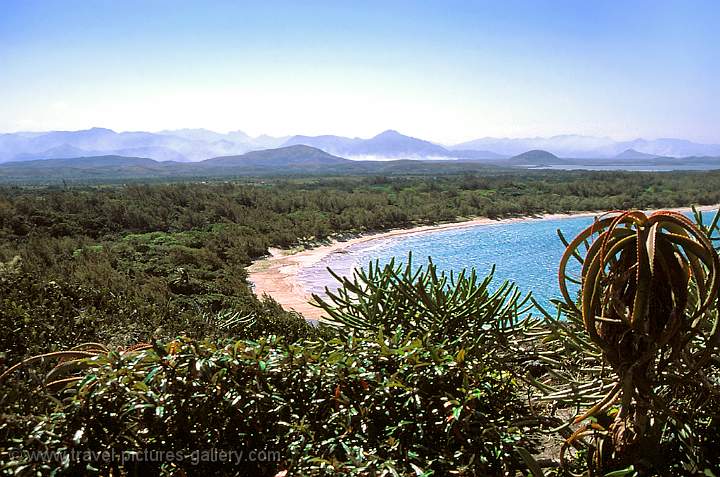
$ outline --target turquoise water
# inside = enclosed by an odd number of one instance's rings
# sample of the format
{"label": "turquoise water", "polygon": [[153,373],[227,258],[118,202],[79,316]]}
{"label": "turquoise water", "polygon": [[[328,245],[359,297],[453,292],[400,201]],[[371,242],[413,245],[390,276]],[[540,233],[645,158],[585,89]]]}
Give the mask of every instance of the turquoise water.
{"label": "turquoise water", "polygon": [[337,288],[337,283],[327,271],[326,266],[342,276],[351,276],[353,268],[365,266],[374,259],[386,264],[392,257],[406,262],[408,252],[412,251],[414,264],[420,265],[427,262],[427,257],[431,257],[440,270],[458,271],[464,268],[475,268],[482,277],[490,272],[492,265],[496,264],[495,281],[496,286],[506,280],[514,281],[522,292],[532,292],[537,301],[547,307],[550,303],[550,299],[559,297],[557,269],[564,247],[555,230],[560,229],[569,240],[594,221],[593,216],[556,219],[532,219],[524,221],[509,222],[391,238],[383,238],[351,246],[340,253],[333,253],[311,267],[300,269],[299,278],[309,292],[323,294],[325,286],[331,289]]}

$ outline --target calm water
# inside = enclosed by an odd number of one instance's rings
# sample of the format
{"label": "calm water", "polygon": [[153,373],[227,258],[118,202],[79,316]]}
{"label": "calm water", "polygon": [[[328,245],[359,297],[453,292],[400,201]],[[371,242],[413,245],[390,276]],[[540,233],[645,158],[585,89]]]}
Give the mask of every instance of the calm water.
{"label": "calm water", "polygon": [[495,281],[496,286],[508,279],[515,282],[523,292],[531,292],[542,305],[549,305],[549,299],[559,297],[557,269],[564,247],[555,230],[560,229],[569,240],[592,223],[594,217],[575,217],[558,219],[535,219],[519,222],[475,226],[461,229],[440,231],[421,235],[379,239],[352,246],[339,253],[331,254],[314,266],[300,270],[299,278],[310,292],[322,294],[326,285],[331,289],[337,288],[337,283],[325,269],[329,267],[341,276],[351,276],[353,268],[362,267],[375,260],[386,263],[392,258],[404,261],[412,250],[414,264],[420,265],[426,262],[429,255],[440,270],[455,271],[473,267],[483,276],[491,270],[492,265],[496,264]]}
{"label": "calm water", "polygon": [[619,170],[626,171],[649,172],[686,171],[703,171],[718,170],[718,164],[694,164],[672,165],[660,165],[656,166],[648,165],[603,165],[565,164],[563,165],[552,165],[536,167],[532,167],[533,170],[580,170],[603,171],[612,171]]}

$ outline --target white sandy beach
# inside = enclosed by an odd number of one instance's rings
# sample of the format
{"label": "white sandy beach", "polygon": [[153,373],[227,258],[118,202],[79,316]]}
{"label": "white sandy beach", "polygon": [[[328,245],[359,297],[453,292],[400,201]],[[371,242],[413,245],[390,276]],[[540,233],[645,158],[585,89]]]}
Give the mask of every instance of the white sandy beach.
{"label": "white sandy beach", "polygon": [[[315,264],[329,255],[343,250],[354,245],[380,239],[431,233],[444,230],[495,224],[504,224],[523,221],[556,219],[578,217],[597,216],[606,212],[596,211],[566,214],[552,214],[506,219],[477,218],[465,221],[415,227],[365,235],[345,241],[337,241],[310,249],[297,252],[290,250],[274,248],[269,249],[270,256],[256,261],[248,268],[249,280],[253,285],[255,293],[259,296],[266,294],[272,297],[285,308],[295,310],[306,318],[315,320],[323,318],[322,310],[308,303],[311,298],[304,285],[298,278],[298,274],[301,269]],[[718,210],[719,205],[697,207],[700,211]],[[691,208],[675,208],[670,211],[687,212]]]}

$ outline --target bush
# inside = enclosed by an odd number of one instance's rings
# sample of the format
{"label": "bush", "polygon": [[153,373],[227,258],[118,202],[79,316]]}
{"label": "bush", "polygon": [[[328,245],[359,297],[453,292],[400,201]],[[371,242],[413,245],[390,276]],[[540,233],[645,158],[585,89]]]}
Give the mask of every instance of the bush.
{"label": "bush", "polygon": [[[130,464],[68,461],[54,466],[71,475],[111,471],[169,475],[181,468],[187,475],[272,475],[281,470],[313,475],[364,474],[392,469],[398,474],[457,471],[464,475],[497,475],[522,465],[513,447],[519,443],[529,445],[514,422],[524,406],[516,396],[517,384],[508,374],[487,367],[480,358],[466,359],[441,347],[425,345],[421,340],[378,334],[374,336],[339,338],[300,345],[287,343],[280,339],[261,339],[257,342],[239,341],[222,346],[188,339],[176,340],[163,347],[126,354],[115,353],[92,359],[81,384],[66,391],[67,400],[57,412],[43,418],[20,442],[16,441],[6,450],[51,450],[63,453],[113,450],[117,453],[172,452],[189,457],[176,463],[136,462]],[[191,462],[193,453],[213,450],[260,451],[278,458],[271,462],[246,462],[238,468],[221,462]],[[10,470],[42,471],[45,464],[27,459],[12,463]]]}
{"label": "bush", "polygon": [[[447,282],[431,263],[425,272],[397,275],[396,287],[373,287],[372,299],[396,310],[406,309],[407,301],[397,287],[427,286],[434,300],[449,304],[445,312],[438,311],[427,323],[413,313],[363,327],[335,323],[333,327],[303,328],[290,318],[264,320],[235,314],[216,317],[218,327],[253,336],[253,340],[216,341],[183,338],[140,351],[103,353],[85,361],[75,384],[63,390],[61,407],[39,419],[30,434],[8,425],[5,432],[13,439],[9,452],[22,449],[97,452],[109,449],[128,455],[139,452],[172,453],[186,457],[180,461],[116,463],[69,461],[49,465],[26,458],[13,463],[8,469],[31,472],[54,468],[71,475],[100,472],[172,475],[180,470],[188,475],[271,475],[284,470],[301,475],[448,475],[500,475],[526,468],[518,448],[534,449],[522,426],[532,416],[521,397],[520,383],[506,367],[498,366],[499,336],[513,329],[486,325],[502,314],[509,325],[519,297],[508,284],[495,293],[488,291],[489,280],[474,283],[474,275]],[[213,450],[259,452],[276,459],[243,463],[236,467],[224,462],[193,462],[192,455]],[[391,266],[382,273],[370,273],[367,283],[376,284],[395,269]]]}

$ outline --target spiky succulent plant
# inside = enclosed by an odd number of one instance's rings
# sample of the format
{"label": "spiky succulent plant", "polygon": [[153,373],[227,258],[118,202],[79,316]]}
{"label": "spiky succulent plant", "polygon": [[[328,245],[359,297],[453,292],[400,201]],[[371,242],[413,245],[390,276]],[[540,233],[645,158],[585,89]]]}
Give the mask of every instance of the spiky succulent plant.
{"label": "spiky succulent plant", "polygon": [[[717,346],[720,330],[718,326],[717,299],[720,276],[720,260],[706,231],[681,214],[673,211],[659,211],[648,215],[639,211],[624,211],[602,216],[570,242],[561,260],[559,269],[560,289],[570,312],[580,317],[589,338],[601,351],[604,359],[614,372],[616,380],[609,392],[585,413],[577,418],[576,422],[600,415],[619,402],[619,408],[604,432],[606,442],[610,442],[612,451],[600,459],[606,462],[631,461],[659,440],[659,415],[668,408],[661,396],[662,386],[676,386],[689,378],[712,386],[703,375],[703,368]],[[572,278],[568,265],[574,257],[581,263],[581,280]],[[581,284],[578,303],[570,291],[572,282]]]}

